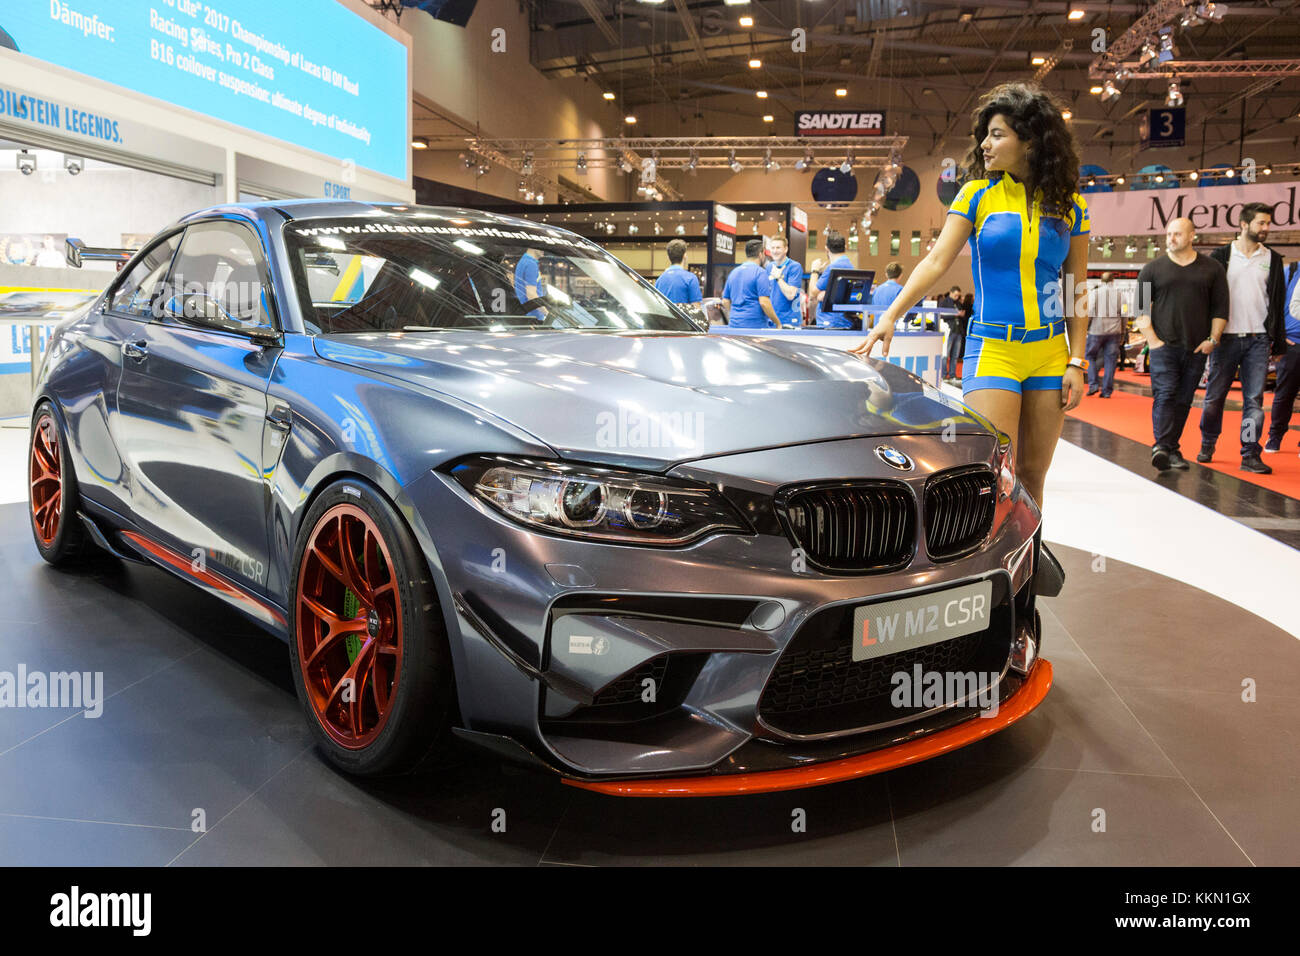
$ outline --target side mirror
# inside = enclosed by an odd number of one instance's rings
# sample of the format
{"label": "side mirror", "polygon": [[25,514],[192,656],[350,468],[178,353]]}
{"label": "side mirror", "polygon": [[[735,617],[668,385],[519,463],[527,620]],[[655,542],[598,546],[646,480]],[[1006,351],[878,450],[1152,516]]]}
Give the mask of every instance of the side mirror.
{"label": "side mirror", "polygon": [[229,332],[245,336],[262,346],[281,345],[281,337],[274,329],[264,326],[252,326],[232,316],[218,299],[203,292],[189,292],[173,295],[165,304],[166,313],[181,322],[198,328]]}

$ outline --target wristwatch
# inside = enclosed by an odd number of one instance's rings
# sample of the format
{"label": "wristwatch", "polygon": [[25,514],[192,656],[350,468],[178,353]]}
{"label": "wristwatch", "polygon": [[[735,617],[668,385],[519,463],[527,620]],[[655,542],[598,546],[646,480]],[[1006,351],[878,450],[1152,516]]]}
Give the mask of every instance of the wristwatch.
{"label": "wristwatch", "polygon": [[1089,367],[1089,361],[1085,358],[1072,358],[1068,361],[1068,365],[1078,368],[1086,372]]}
{"label": "wristwatch", "polygon": [[1219,343],[1219,339],[1212,336],[1207,336],[1206,341],[1210,342],[1215,348]]}

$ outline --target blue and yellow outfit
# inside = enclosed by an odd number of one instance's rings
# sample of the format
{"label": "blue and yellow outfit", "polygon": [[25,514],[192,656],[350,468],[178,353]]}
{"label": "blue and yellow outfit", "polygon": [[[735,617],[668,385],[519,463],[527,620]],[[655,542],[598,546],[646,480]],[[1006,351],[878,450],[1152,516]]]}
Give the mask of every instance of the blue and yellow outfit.
{"label": "blue and yellow outfit", "polygon": [[1037,194],[1030,213],[1024,185],[1009,174],[996,172],[988,178],[970,181],[964,185],[948,210],[969,220],[974,226],[970,238],[975,301],[967,335],[963,367],[963,393],[989,387],[1017,392],[1060,389],[1069,357],[1065,335],[1066,325],[1060,275],[1073,237],[1089,234],[1090,224],[1085,199],[1075,192],[1067,210],[1044,210]]}

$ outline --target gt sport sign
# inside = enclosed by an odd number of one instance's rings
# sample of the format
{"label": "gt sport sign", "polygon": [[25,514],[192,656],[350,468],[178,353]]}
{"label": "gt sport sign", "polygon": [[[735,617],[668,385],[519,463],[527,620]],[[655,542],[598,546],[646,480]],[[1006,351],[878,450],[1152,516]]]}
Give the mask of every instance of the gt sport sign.
{"label": "gt sport sign", "polygon": [[884,135],[885,111],[823,110],[819,111],[799,111],[795,113],[795,135],[802,137],[825,136],[847,136],[878,137]]}

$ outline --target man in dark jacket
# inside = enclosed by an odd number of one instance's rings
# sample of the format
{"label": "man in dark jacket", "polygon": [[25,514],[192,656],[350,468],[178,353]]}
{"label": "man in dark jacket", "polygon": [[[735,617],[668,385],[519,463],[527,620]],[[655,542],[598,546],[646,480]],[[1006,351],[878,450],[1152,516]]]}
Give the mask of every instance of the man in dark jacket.
{"label": "man in dark jacket", "polygon": [[1241,436],[1241,470],[1264,475],[1273,470],[1260,460],[1264,415],[1262,401],[1270,354],[1275,357],[1286,355],[1285,286],[1282,256],[1265,245],[1271,223],[1271,205],[1250,202],[1242,207],[1237,238],[1210,253],[1227,271],[1231,306],[1229,320],[1221,342],[1212,355],[1201,421],[1202,445],[1197,461],[1210,462],[1221,430],[1224,402],[1232,383],[1240,369],[1243,401]]}

